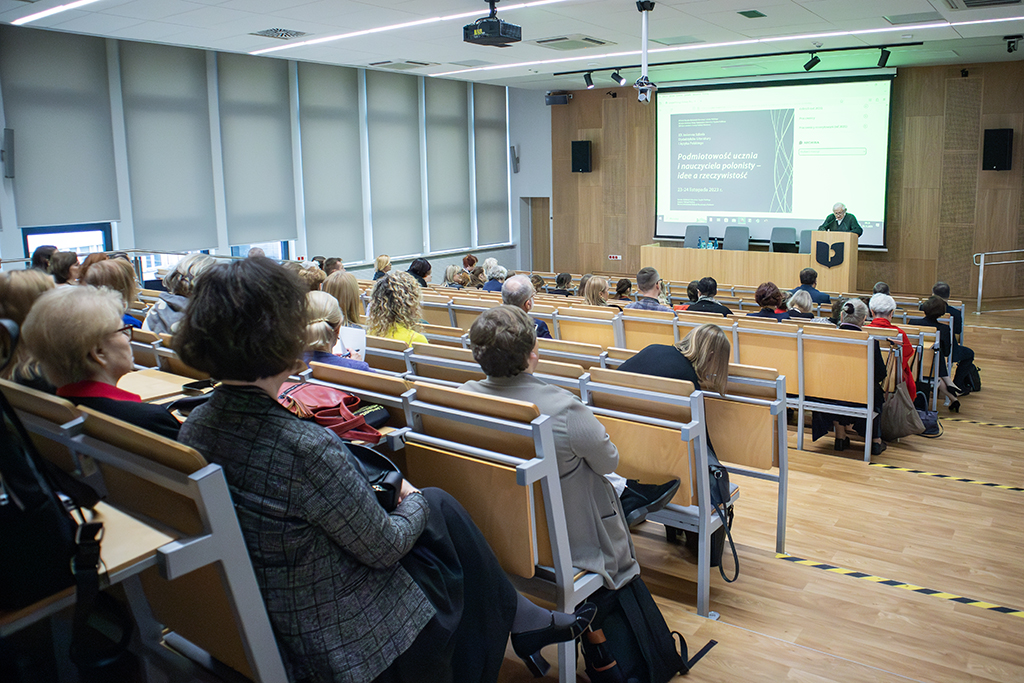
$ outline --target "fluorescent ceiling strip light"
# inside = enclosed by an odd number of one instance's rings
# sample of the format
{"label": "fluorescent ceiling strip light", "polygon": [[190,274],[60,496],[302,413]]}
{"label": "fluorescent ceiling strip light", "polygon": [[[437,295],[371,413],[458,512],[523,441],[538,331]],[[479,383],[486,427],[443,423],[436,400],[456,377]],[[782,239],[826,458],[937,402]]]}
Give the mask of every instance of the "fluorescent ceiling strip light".
{"label": "fluorescent ceiling strip light", "polygon": [[[293,43],[271,47],[250,52],[249,55],[261,55],[289,49],[314,45],[346,39],[425,25],[439,22],[466,19],[480,16],[482,11],[472,11],[452,15],[433,17],[392,25],[321,37]],[[502,13],[525,8],[533,8],[570,1],[568,0],[538,0],[531,2],[520,3],[501,8]],[[93,2],[98,0],[88,0]]]}
{"label": "fluorescent ceiling strip light", "polygon": [[992,23],[998,23],[1012,21],[1019,21],[1024,20],[1024,16],[1018,16],[1012,17],[990,19],[976,20],[955,22],[951,22],[950,26],[961,26]]}
{"label": "fluorescent ceiling strip light", "polygon": [[[950,28],[954,26],[976,23],[987,23],[1024,20],[1023,16],[1002,19],[952,23],[944,21],[921,24],[881,28],[769,37],[717,43],[701,43],[679,46],[650,49],[648,53],[663,53],[760,44],[765,44],[796,40],[807,40],[851,36],[857,36],[939,28]],[[597,55],[590,55],[557,59],[496,65],[445,72],[429,75],[435,77],[453,76],[468,73],[510,68],[518,68],[585,60],[589,61],[640,54],[636,51]]]}
{"label": "fluorescent ceiling strip light", "polygon": [[11,22],[14,25],[22,25],[66,11],[75,9],[100,1],[98,0],[77,0],[77,1],[55,7],[22,17]]}

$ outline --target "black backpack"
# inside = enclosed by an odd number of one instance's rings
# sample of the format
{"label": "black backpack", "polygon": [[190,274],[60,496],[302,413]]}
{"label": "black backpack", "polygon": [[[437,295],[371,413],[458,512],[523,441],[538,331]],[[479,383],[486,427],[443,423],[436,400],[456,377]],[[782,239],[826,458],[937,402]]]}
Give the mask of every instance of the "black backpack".
{"label": "black backpack", "polygon": [[974,362],[965,360],[958,363],[953,381],[956,386],[965,394],[981,390],[981,383],[980,370]]}
{"label": "black backpack", "polygon": [[[686,674],[718,641],[710,640],[693,658],[688,658],[687,645],[682,635],[671,631],[642,579],[638,577],[618,590],[601,589],[589,599],[598,606],[597,614],[588,631],[581,640],[588,674],[592,683],[666,683],[678,674]],[[604,642],[596,645],[592,640],[599,640],[603,636]]]}

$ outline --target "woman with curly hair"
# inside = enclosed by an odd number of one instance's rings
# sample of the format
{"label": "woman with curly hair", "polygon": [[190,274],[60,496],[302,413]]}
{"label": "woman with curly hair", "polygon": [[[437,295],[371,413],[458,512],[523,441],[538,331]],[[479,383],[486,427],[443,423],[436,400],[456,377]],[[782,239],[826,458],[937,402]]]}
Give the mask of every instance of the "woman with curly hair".
{"label": "woman with curly hair", "polygon": [[380,337],[398,339],[410,345],[415,342],[427,343],[426,337],[418,331],[420,327],[421,290],[415,279],[408,272],[390,273],[376,282],[373,288],[367,318],[367,334]]}
{"label": "woman with curly hair", "polygon": [[772,318],[776,320],[790,319],[789,313],[780,308],[785,300],[785,296],[773,282],[765,282],[758,287],[755,293],[755,301],[760,306],[760,310],[756,312],[748,313],[748,317],[755,317]]}

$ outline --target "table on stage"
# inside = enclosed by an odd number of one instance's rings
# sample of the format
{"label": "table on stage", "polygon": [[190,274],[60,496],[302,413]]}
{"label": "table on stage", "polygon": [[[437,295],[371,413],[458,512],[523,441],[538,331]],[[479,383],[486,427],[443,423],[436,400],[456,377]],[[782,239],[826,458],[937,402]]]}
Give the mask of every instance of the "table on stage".
{"label": "table on stage", "polygon": [[[641,246],[641,265],[655,267],[662,278],[679,281],[688,281],[709,276],[722,283],[755,286],[767,281],[773,282],[781,289],[789,289],[799,285],[799,273],[803,268],[812,267],[818,272],[817,288],[824,291],[841,292],[856,292],[858,256],[856,233],[813,231],[811,254],[721,250],[667,247],[654,244]],[[820,243],[824,243],[824,259],[817,258]],[[841,261],[830,268],[819,260]]]}

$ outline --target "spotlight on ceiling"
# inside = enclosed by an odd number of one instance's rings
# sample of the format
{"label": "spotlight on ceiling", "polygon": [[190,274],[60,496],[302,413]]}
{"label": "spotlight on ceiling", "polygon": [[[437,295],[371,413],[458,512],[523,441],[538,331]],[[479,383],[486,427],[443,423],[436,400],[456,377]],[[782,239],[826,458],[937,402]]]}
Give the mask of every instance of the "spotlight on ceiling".
{"label": "spotlight on ceiling", "polygon": [[611,75],[612,80],[616,82],[620,86],[624,86],[626,83],[626,79],[620,75],[616,69]]}
{"label": "spotlight on ceiling", "polygon": [[584,78],[587,89],[592,89],[595,87],[593,82],[591,73],[585,73]]}
{"label": "spotlight on ceiling", "polygon": [[878,67],[885,67],[890,56],[891,52],[885,48],[881,48],[880,55],[877,64]]}
{"label": "spotlight on ceiling", "polygon": [[811,53],[811,57],[803,66],[804,70],[809,71],[819,64],[821,60],[815,53]]}

